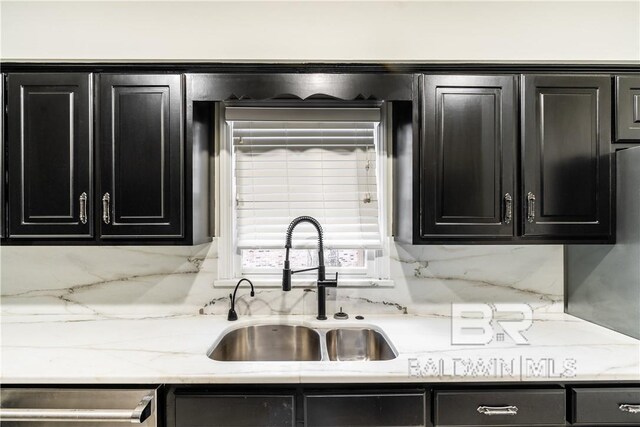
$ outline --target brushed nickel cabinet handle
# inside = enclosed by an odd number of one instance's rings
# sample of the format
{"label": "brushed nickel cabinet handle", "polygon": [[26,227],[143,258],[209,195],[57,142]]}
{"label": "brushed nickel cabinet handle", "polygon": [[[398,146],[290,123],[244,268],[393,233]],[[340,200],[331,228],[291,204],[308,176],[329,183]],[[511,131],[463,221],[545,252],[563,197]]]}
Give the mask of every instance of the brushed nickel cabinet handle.
{"label": "brushed nickel cabinet handle", "polygon": [[504,195],[504,223],[506,224],[510,224],[512,220],[513,216],[513,199],[509,192]]}
{"label": "brushed nickel cabinet handle", "polygon": [[619,410],[623,412],[634,413],[632,414],[640,413],[640,404],[620,404],[619,406]]}
{"label": "brushed nickel cabinet handle", "polygon": [[495,415],[517,415],[518,409],[516,406],[510,406],[479,406],[477,409],[478,412],[484,415],[492,416]]}
{"label": "brushed nickel cabinet handle", "polygon": [[153,399],[153,395],[149,395],[142,398],[135,408],[131,409],[46,409],[24,408],[0,408],[0,420],[6,422],[10,421],[21,422],[59,422],[63,423],[76,422],[117,422],[138,424],[142,424],[151,414],[151,403]]}
{"label": "brushed nickel cabinet handle", "polygon": [[110,195],[108,192],[103,195],[102,201],[103,209],[103,221],[106,225],[110,223]]}
{"label": "brushed nickel cabinet handle", "polygon": [[82,224],[86,224],[87,222],[87,196],[86,192],[84,192],[80,195],[79,200],[79,219]]}
{"label": "brushed nickel cabinet handle", "polygon": [[527,196],[527,218],[529,223],[533,223],[535,219],[535,205],[536,199],[535,195],[531,192],[529,192]]}

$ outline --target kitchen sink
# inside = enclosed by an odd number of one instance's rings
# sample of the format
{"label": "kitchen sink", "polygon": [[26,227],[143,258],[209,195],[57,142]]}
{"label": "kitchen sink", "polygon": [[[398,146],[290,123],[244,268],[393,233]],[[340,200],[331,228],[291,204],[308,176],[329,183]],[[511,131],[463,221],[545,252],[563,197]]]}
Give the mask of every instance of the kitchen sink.
{"label": "kitchen sink", "polygon": [[397,354],[382,332],[372,327],[350,327],[329,329],[305,327],[307,326],[279,324],[281,325],[256,325],[246,326],[231,330],[224,335],[208,354],[209,358],[218,361],[381,361],[396,359]]}
{"label": "kitchen sink", "polygon": [[382,334],[374,329],[350,328],[329,330],[326,334],[327,352],[330,361],[361,361],[390,360],[396,358],[396,354]]}
{"label": "kitchen sink", "polygon": [[233,330],[225,334],[209,355],[211,359],[219,361],[318,361],[322,359],[320,336],[315,330],[304,326],[282,325],[254,325]]}

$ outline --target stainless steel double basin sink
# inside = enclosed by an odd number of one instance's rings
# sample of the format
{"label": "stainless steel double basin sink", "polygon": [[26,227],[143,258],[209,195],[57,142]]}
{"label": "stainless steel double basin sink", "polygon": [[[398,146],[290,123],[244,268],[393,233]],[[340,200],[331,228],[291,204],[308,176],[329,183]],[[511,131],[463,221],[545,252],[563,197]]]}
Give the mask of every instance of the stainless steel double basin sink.
{"label": "stainless steel double basin sink", "polygon": [[208,353],[209,358],[218,361],[382,361],[396,358],[397,354],[382,332],[374,327],[315,328],[300,325],[278,324],[260,324],[240,327],[227,332]]}

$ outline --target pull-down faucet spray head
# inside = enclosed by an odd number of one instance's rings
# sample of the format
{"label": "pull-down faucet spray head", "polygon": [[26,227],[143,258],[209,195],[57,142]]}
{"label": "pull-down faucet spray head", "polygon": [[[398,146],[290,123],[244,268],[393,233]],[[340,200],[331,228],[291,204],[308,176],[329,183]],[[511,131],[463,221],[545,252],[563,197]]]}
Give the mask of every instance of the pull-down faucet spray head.
{"label": "pull-down faucet spray head", "polygon": [[282,287],[283,291],[290,291],[291,289],[292,273],[290,268],[289,255],[289,248],[287,248],[286,251],[286,258],[284,263],[282,283]]}

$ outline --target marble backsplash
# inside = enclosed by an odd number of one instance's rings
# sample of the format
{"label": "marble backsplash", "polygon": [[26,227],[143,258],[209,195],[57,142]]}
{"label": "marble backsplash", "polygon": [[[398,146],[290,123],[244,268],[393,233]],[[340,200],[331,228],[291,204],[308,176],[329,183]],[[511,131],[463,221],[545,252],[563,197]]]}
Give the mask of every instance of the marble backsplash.
{"label": "marble backsplash", "polygon": [[[0,301],[2,314],[97,314],[105,316],[146,315],[151,316],[177,316],[187,314],[225,314],[229,307],[229,288],[212,285],[217,277],[217,246],[215,242],[194,247],[143,246],[96,246],[14,246],[1,248]],[[333,313],[340,307],[349,314],[399,313],[449,315],[451,302],[527,302],[537,311],[558,312],[563,311],[563,247],[559,245],[497,246],[409,246],[394,244],[391,249],[391,277],[395,284],[391,287],[345,287],[328,290],[327,313]],[[296,288],[286,293],[277,288],[258,287],[255,298],[250,298],[246,289],[240,290],[237,305],[238,314],[312,314],[316,312],[315,289]]]}

